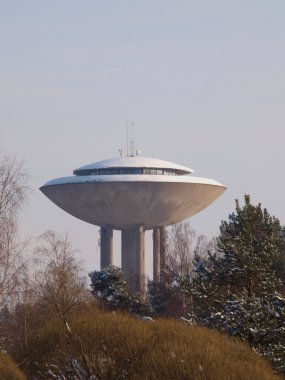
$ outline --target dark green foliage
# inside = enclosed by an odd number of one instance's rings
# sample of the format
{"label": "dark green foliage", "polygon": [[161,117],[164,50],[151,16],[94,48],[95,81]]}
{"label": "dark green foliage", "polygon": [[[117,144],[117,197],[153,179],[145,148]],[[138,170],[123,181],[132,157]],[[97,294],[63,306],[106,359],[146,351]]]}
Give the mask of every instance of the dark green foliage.
{"label": "dark green foliage", "polygon": [[140,315],[147,315],[151,314],[150,308],[146,302],[137,295],[131,293],[125,280],[121,269],[114,266],[109,266],[100,271],[94,271],[89,274],[91,281],[92,294],[103,302],[101,303],[110,310],[115,310],[128,311],[128,312]]}
{"label": "dark green foliage", "polygon": [[155,312],[157,316],[170,317],[178,317],[185,315],[186,309],[186,300],[185,295],[180,286],[180,277],[175,272],[165,269],[161,275],[161,282],[148,281],[148,295],[150,303]]}
{"label": "dark green foliage", "polygon": [[279,284],[276,275],[274,265],[280,254],[280,240],[281,228],[279,220],[268,213],[266,209],[262,209],[260,203],[256,206],[252,205],[249,196],[245,196],[245,205],[242,209],[236,200],[236,213],[229,215],[229,222],[223,221],[220,228],[220,235],[218,239],[218,250],[224,254],[222,261],[223,265],[223,272],[231,291],[238,293],[246,289],[249,298],[254,294],[262,295],[276,290]]}
{"label": "dark green foliage", "polygon": [[91,281],[92,294],[103,301],[104,305],[108,306],[112,310],[120,309],[123,310],[127,310],[129,306],[130,300],[130,293],[126,282],[123,276],[121,269],[114,266],[109,266],[100,271],[94,271],[89,274]]}
{"label": "dark green foliage", "polygon": [[204,322],[206,321],[207,326],[224,331],[234,336],[237,336],[247,341],[256,349],[269,359],[271,360],[273,365],[280,371],[285,372],[285,352],[284,350],[285,336],[284,326],[285,322],[285,299],[275,295],[269,295],[262,298],[255,297],[247,298],[246,296],[238,299],[233,296],[228,298],[225,302],[221,311],[212,313]]}
{"label": "dark green foliage", "polygon": [[281,242],[282,230],[278,219],[268,213],[266,209],[262,209],[260,204],[256,206],[252,205],[249,196],[245,196],[245,204],[242,208],[236,200],[236,212],[229,216],[229,221],[223,221],[220,228],[220,235],[217,241],[217,246],[219,250],[217,254],[210,254],[206,260],[195,258],[195,275],[192,285],[192,293],[194,297],[197,317],[200,322],[213,328],[217,328],[246,340],[271,361],[275,368],[281,371],[285,370],[284,354],[285,342],[285,335],[283,328],[285,321],[285,301],[278,293],[280,286],[280,281],[276,273],[276,264],[281,256]]}
{"label": "dark green foliage", "polygon": [[242,209],[236,200],[236,213],[229,215],[229,222],[223,221],[220,228],[220,235],[217,240],[218,253],[213,254],[209,254],[207,259],[203,259],[196,257],[194,261],[194,270],[196,274],[193,281],[193,288],[195,296],[203,301],[210,309],[215,310],[230,296],[234,294],[237,297],[261,297],[273,293],[278,290],[280,283],[276,275],[276,262],[280,256],[280,239],[281,227],[279,221],[274,217],[270,216],[266,209],[262,209],[260,204],[256,206],[251,204],[249,196],[245,196],[245,205]]}
{"label": "dark green foliage", "polygon": [[280,254],[276,261],[275,262],[275,269],[277,276],[280,281],[281,285],[279,290],[284,296],[285,294],[285,227],[282,227],[280,234],[279,246]]}

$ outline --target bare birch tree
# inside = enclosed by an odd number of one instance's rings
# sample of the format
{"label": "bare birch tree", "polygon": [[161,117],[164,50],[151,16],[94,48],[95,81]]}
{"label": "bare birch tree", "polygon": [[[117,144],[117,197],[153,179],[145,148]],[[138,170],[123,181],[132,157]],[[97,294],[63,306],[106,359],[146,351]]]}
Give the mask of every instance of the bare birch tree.
{"label": "bare birch tree", "polygon": [[25,243],[21,243],[18,238],[17,228],[17,224],[19,212],[22,208],[25,202],[28,190],[27,182],[28,176],[24,169],[23,162],[6,156],[0,155],[0,307],[15,295],[16,288],[19,286],[21,272],[24,266],[22,251]]}
{"label": "bare birch tree", "polygon": [[[81,339],[71,327],[71,319],[73,310],[87,300],[91,298],[90,292],[87,291],[82,267],[79,261],[74,258],[75,251],[72,247],[70,239],[67,235],[63,236],[59,235],[52,231],[46,231],[40,238],[41,243],[35,250],[36,259],[35,282],[36,292],[38,296],[38,303],[43,305],[45,309],[60,318],[64,326],[68,341],[67,339],[69,349],[65,352],[69,359],[70,365],[75,379],[89,380],[98,378],[92,375],[91,364],[84,350]],[[79,346],[79,356],[74,359],[70,349],[73,343]]]}
{"label": "bare birch tree", "polygon": [[186,276],[190,276],[193,268],[193,260],[195,256],[206,257],[209,250],[211,251],[215,249],[216,243],[215,239],[208,240],[204,235],[197,235],[193,228],[190,226],[189,222],[183,222],[173,225],[168,233],[167,256],[167,264],[169,269],[174,272],[177,273],[182,281]]}
{"label": "bare birch tree", "polygon": [[35,283],[34,287],[40,302],[43,302],[50,310],[58,315],[64,324],[70,334],[70,328],[69,323],[71,311],[87,297],[87,292],[81,264],[74,257],[75,251],[72,247],[70,239],[67,235],[63,236],[59,235],[52,231],[46,231],[40,238],[40,243],[35,249]]}

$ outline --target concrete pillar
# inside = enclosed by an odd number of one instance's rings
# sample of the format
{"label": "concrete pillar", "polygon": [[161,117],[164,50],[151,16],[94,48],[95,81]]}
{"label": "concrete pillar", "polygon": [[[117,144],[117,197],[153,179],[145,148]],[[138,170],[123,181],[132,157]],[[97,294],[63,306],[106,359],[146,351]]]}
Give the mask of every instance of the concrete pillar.
{"label": "concrete pillar", "polygon": [[160,230],[161,229],[157,228],[153,230],[153,281],[158,282],[160,281]]}
{"label": "concrete pillar", "polygon": [[135,276],[136,266],[136,251],[135,230],[122,230],[121,235],[121,265],[125,278],[129,285],[130,285],[131,280],[133,283],[134,274]]}
{"label": "concrete pillar", "polygon": [[113,229],[112,229],[108,227],[101,227],[100,238],[101,243],[100,256],[101,261],[100,265],[101,269],[110,265],[113,265]]}
{"label": "concrete pillar", "polygon": [[160,274],[163,274],[166,264],[166,256],[167,238],[167,234],[166,227],[162,226],[164,227],[160,227],[160,266]]}
{"label": "concrete pillar", "polygon": [[132,291],[140,293],[143,297],[145,290],[145,252],[144,235],[144,231],[143,227],[139,227],[129,230],[122,230],[121,245],[122,269],[129,286]]}
{"label": "concrete pillar", "polygon": [[137,246],[137,272],[136,270],[138,285],[138,293],[139,291],[142,296],[144,296],[145,290],[145,232],[143,228],[144,227],[139,227],[136,234],[137,234],[138,243]]}

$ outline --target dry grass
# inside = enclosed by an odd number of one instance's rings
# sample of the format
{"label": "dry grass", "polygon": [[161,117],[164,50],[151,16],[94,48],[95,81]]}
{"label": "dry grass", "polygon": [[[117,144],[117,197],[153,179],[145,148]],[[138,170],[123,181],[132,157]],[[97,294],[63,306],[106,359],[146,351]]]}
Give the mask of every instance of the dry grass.
{"label": "dry grass", "polygon": [[9,356],[2,352],[0,352],[0,379],[3,380],[25,380],[26,378],[21,372],[17,366]]}
{"label": "dry grass", "polygon": [[42,333],[30,338],[27,348],[19,353],[18,359],[25,360],[24,369],[31,379],[49,378],[44,376],[40,377],[39,372],[43,374],[51,363],[64,371],[69,365],[68,358],[78,358],[84,368],[84,362],[81,358],[86,358],[93,373],[101,379],[113,379],[150,380],[154,379],[197,380],[276,380],[282,378],[273,373],[268,363],[256,354],[245,344],[235,339],[207,329],[194,326],[188,326],[183,322],[172,320],[160,320],[153,322],[144,322],[126,315],[94,312],[94,310],[85,310],[84,315],[76,316],[72,326],[77,338],[69,340],[63,333],[63,329],[58,321],[51,321],[50,325]]}

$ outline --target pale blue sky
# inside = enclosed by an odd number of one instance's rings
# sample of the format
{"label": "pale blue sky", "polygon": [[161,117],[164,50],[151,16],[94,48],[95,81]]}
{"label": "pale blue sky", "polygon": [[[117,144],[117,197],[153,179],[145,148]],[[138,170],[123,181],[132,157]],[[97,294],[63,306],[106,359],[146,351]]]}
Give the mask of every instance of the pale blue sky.
{"label": "pale blue sky", "polygon": [[74,168],[118,155],[118,148],[125,147],[125,130],[127,121],[134,121],[136,145],[147,156],[153,156],[191,167],[195,170],[195,175],[217,179],[228,187],[227,192],[214,204],[190,221],[197,232],[212,236],[216,234],[221,220],[234,210],[234,198],[242,199],[245,193],[251,194],[253,201],[262,203],[285,224],[285,187],[284,164],[285,118],[285,0],[219,1],[78,1],[0,0],[0,113],[1,137],[6,151],[24,159],[32,177],[31,185],[33,192],[21,218],[21,232],[35,237],[50,227],[59,232],[69,232],[89,270],[99,265],[96,252],[97,228],[75,219],[56,207],[38,191],[38,187],[50,179],[71,174]]}

